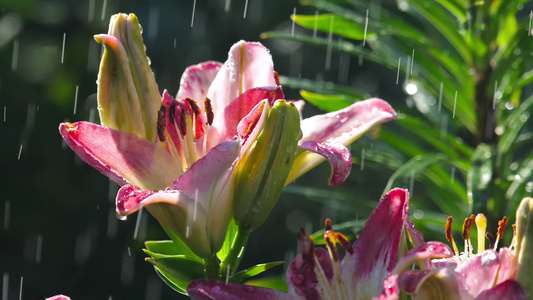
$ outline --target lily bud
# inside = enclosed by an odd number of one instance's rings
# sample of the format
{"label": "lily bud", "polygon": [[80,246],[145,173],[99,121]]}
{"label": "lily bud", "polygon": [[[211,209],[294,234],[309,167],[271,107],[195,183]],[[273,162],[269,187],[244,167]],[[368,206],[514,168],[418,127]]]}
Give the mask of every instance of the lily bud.
{"label": "lily bud", "polygon": [[[300,118],[298,110],[294,105],[283,100],[277,100],[271,109],[266,101],[262,102],[261,116],[257,122],[244,147],[244,152],[235,169],[235,175],[236,183],[234,209],[234,217],[238,225],[247,230],[252,230],[260,226],[268,216],[276,203],[283,189],[297,152],[298,142],[302,135],[300,128]],[[253,121],[247,125],[248,131],[252,127]]]}
{"label": "lily bud", "polygon": [[533,296],[533,287],[530,282],[533,282],[533,198],[527,197],[522,200],[516,214],[516,239],[517,243],[514,261],[514,265],[517,266],[517,280],[521,285],[528,297]]}
{"label": "lily bud", "polygon": [[108,34],[95,35],[95,41],[105,46],[98,77],[98,106],[100,118],[102,125],[114,129],[135,134],[152,142],[156,142],[158,111],[161,105],[161,97],[151,68],[149,59],[146,54],[141,33],[142,29],[137,18],[134,14],[116,14],[111,17]]}

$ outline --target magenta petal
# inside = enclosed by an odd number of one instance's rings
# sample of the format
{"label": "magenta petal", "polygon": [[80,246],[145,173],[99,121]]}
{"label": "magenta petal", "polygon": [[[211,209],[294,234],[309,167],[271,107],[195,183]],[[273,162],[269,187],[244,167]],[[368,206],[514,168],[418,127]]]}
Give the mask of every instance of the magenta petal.
{"label": "magenta petal", "polygon": [[71,299],[67,296],[63,295],[58,295],[50,297],[49,297],[44,300],[69,300]]}
{"label": "magenta petal", "polygon": [[400,291],[399,292],[398,281],[398,276],[396,275],[391,275],[384,281],[383,286],[383,290],[382,294],[378,297],[373,298],[373,300],[395,300],[399,299]]}
{"label": "magenta petal", "polygon": [[275,78],[272,58],[268,50],[262,44],[255,42],[250,42],[240,41],[233,45],[229,52],[227,61],[223,65],[209,89],[207,97],[213,101],[213,111],[217,114],[221,113],[226,106],[237,97],[246,91],[258,87],[277,86]]}
{"label": "magenta petal", "polygon": [[302,123],[303,141],[308,140],[312,140],[316,142],[321,142],[328,141],[345,145],[349,144],[374,126],[381,123],[391,121],[396,119],[396,113],[388,103],[380,99],[373,98],[355,103],[344,109],[326,114],[314,116],[303,120]]}
{"label": "magenta petal", "polygon": [[526,294],[521,286],[517,281],[513,280],[507,280],[498,285],[494,287],[484,291],[478,295],[479,296],[474,299],[479,300],[526,300],[527,298]]}
{"label": "magenta petal", "polygon": [[453,256],[453,252],[445,243],[431,241],[420,245],[414,248],[409,251],[402,257],[394,268],[392,273],[396,274],[400,274],[409,269],[414,263],[422,261],[423,262],[431,258],[445,258]]}
{"label": "magenta petal", "polygon": [[[315,248],[313,243],[309,236],[304,229],[301,229],[298,239],[298,247],[301,254],[296,257],[290,264],[286,274],[289,291],[289,293],[301,296],[307,300],[320,299],[319,290],[320,286],[324,284],[329,284],[333,277],[333,269],[328,251],[323,248]],[[328,281],[329,282],[319,282],[320,275],[317,273],[323,273]],[[318,260],[319,265],[315,264]]]}
{"label": "magenta petal", "polygon": [[261,101],[266,99],[272,107],[276,99],[284,99],[283,93],[280,87],[262,87],[248,90],[236,98],[226,107],[224,109],[222,113],[215,113],[213,127],[209,130],[215,130],[216,134],[209,134],[209,144],[216,143],[233,139],[238,133],[239,122],[249,114]]}
{"label": "magenta petal", "polygon": [[[320,155],[327,159],[331,166],[331,173],[329,179],[329,185],[338,185],[345,181],[350,173],[352,165],[352,156],[350,151],[344,146],[340,144],[331,144],[327,142],[321,143],[317,143],[313,141],[306,141],[298,146],[302,149],[310,151]],[[300,172],[304,173],[314,165],[307,165],[300,168]]]}
{"label": "magenta petal", "polygon": [[66,142],[76,153],[81,159],[117,183],[123,186],[126,182],[144,189],[161,189],[172,184],[172,180],[181,175],[178,169],[174,166],[172,158],[163,148],[156,144],[132,134],[119,131],[87,122],[78,122],[73,124],[69,123],[60,124],[59,131]]}
{"label": "magenta petal", "polygon": [[284,300],[299,300],[299,297],[273,289],[247,285],[242,285],[210,280],[203,279],[199,279],[192,282],[187,288],[187,292],[191,299],[196,300],[214,300],[218,299],[231,300],[254,300],[258,299],[273,300],[277,299]]}
{"label": "magenta petal", "polygon": [[176,97],[178,99],[190,98],[202,104],[206,98],[209,87],[215,78],[220,69],[222,64],[218,62],[211,61],[187,67],[183,74],[180,81],[180,87]]}
{"label": "magenta petal", "polygon": [[377,205],[367,222],[359,237],[354,244],[354,253],[351,255],[346,255],[344,261],[343,278],[352,278],[352,283],[359,296],[363,299],[374,297],[382,293],[383,288],[382,284],[388,276],[396,263],[399,244],[402,233],[407,217],[409,195],[406,189],[393,189],[387,193]]}

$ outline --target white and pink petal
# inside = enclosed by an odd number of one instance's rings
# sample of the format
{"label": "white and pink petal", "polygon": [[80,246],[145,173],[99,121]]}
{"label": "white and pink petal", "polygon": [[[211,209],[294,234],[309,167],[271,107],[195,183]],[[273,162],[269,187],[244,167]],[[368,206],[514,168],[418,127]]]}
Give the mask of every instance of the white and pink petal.
{"label": "white and pink petal", "polygon": [[302,300],[302,298],[273,289],[247,285],[243,285],[203,279],[199,279],[192,282],[187,288],[187,292],[190,298],[194,300],[214,300],[218,299],[231,300],[253,300],[257,299],[272,300]]}
{"label": "white and pink petal", "polygon": [[222,63],[213,61],[208,61],[200,64],[189,66],[182,75],[180,82],[180,86],[176,98],[181,99],[189,98],[201,103],[203,103],[207,95],[208,90],[219,71],[222,66]]}

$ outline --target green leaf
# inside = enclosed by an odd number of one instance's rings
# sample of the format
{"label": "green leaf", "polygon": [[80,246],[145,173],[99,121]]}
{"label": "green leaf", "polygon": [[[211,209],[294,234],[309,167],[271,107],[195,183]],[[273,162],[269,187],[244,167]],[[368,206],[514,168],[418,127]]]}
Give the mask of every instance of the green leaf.
{"label": "green leaf", "polygon": [[175,248],[173,248],[175,252],[173,253],[165,253],[168,254],[176,254],[183,255],[200,260],[202,259],[194,253],[180,238],[169,229],[162,225],[161,225],[164,230],[169,237],[171,238],[174,243]]}
{"label": "green leaf", "polygon": [[[203,263],[185,256],[181,255],[164,256],[155,254],[155,257],[150,257],[145,260],[149,262],[155,266],[159,269],[165,272],[168,278],[177,284],[179,282],[190,282],[196,279],[204,277],[204,267]],[[150,255],[155,253],[151,253],[145,250],[146,253]]]}
{"label": "green leaf", "polygon": [[184,295],[187,295],[186,289],[190,282],[191,281],[186,281],[175,279],[177,278],[172,278],[167,272],[161,269],[156,266],[154,266],[156,273],[166,284],[177,292]]}
{"label": "green leaf", "polygon": [[301,90],[300,93],[303,98],[315,106],[327,112],[336,111],[344,108],[354,103],[354,100],[344,95],[329,95],[319,94],[303,90]]}
{"label": "green leaf", "polygon": [[509,187],[506,192],[506,198],[508,201],[508,207],[515,207],[518,202],[526,195],[526,184],[530,183],[533,179],[533,154],[530,155],[520,163],[520,166],[516,173],[516,175],[512,177],[511,185]]}
{"label": "green leaf", "polygon": [[531,96],[514,110],[499,126],[504,129],[502,136],[500,138],[498,148],[499,146],[499,151],[502,155],[506,155],[515,143],[518,136],[520,132],[523,128],[530,117],[530,113],[533,109],[533,96]]}
{"label": "green leaf", "polygon": [[496,42],[497,42],[498,47],[501,47],[507,44],[513,37],[517,31],[518,28],[515,14],[513,12],[506,15],[497,36]]}
{"label": "green leaf", "polygon": [[439,163],[443,163],[449,159],[448,155],[437,153],[430,153],[422,155],[418,155],[414,157],[406,163],[399,168],[390,178],[385,188],[384,193],[390,190],[392,187],[397,185],[397,180],[402,179],[408,178],[412,178],[419,174],[424,172],[428,168],[433,165]]}
{"label": "green leaf", "polygon": [[493,168],[493,151],[491,146],[486,144],[479,144],[472,156],[471,160],[472,164],[471,168],[467,174],[467,188],[469,200],[473,207],[473,213],[485,211],[488,200],[490,196],[490,184],[492,180]]}
{"label": "green leaf", "polygon": [[237,224],[235,222],[234,218],[231,218],[231,220],[228,226],[228,230],[222,247],[217,254],[217,257],[221,260],[219,261],[224,261],[230,252],[236,236],[238,228]]}
{"label": "green leaf", "polygon": [[268,277],[250,280],[245,283],[247,285],[257,286],[262,287],[275,289],[283,292],[287,292],[288,288],[286,279],[282,276],[278,276],[276,277]]}
{"label": "green leaf", "polygon": [[350,87],[335,83],[331,82],[318,82],[313,80],[297,78],[292,77],[280,76],[280,81],[281,85],[285,87],[289,87],[295,89],[301,89],[318,93],[322,93],[326,92],[345,95],[347,97],[355,99],[366,99],[371,97],[368,94],[357,91]]}
{"label": "green leaf", "polygon": [[247,269],[242,271],[238,272],[231,277],[231,281],[233,282],[240,283],[250,278],[258,275],[274,267],[284,264],[284,261],[275,261],[277,262],[272,262],[260,264],[258,264]]}
{"label": "green leaf", "polygon": [[[362,40],[365,38],[365,23],[359,24],[354,20],[345,18],[339,15],[331,14],[324,14],[322,15],[292,15],[291,17],[293,21],[302,27],[329,33],[330,32],[351,39],[358,40]],[[375,34],[367,32],[366,37],[368,39],[374,38]]]}

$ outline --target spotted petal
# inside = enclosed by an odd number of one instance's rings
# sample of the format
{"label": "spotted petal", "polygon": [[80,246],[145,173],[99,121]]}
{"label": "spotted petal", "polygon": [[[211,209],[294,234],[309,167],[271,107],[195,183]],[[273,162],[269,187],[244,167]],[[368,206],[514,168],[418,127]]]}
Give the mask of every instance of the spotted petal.
{"label": "spotted petal", "polygon": [[[343,159],[334,159],[339,157],[348,158],[341,153],[333,154],[336,151],[346,152],[343,146],[348,145],[376,125],[396,119],[396,113],[386,101],[374,98],[363,101],[357,102],[345,109],[330,113],[314,116],[303,120],[301,124],[303,136],[300,145],[303,146],[306,141],[313,141],[319,146],[313,147],[319,155],[305,151],[301,151],[295,159],[294,166],[288,178],[287,183],[291,182],[309,170],[313,168],[325,159],[329,159],[333,169],[330,184],[339,184],[338,180],[344,180],[347,175],[344,170],[351,168],[352,161],[348,162]],[[335,167],[339,167],[342,172],[335,169]]]}
{"label": "spotted petal", "polygon": [[160,146],[134,134],[119,131],[87,122],[78,122],[73,124],[69,123],[61,123],[59,129],[61,134],[66,142],[76,153],[81,159],[120,185],[124,185],[126,182],[144,189],[161,189],[171,185],[173,180],[181,175],[177,168],[173,166],[173,161],[169,154]]}
{"label": "spotted petal", "polygon": [[222,65],[220,62],[210,61],[187,67],[182,76],[180,82],[180,87],[176,98],[181,99],[190,98],[198,102],[203,102],[207,94],[209,87],[215,78]]}

